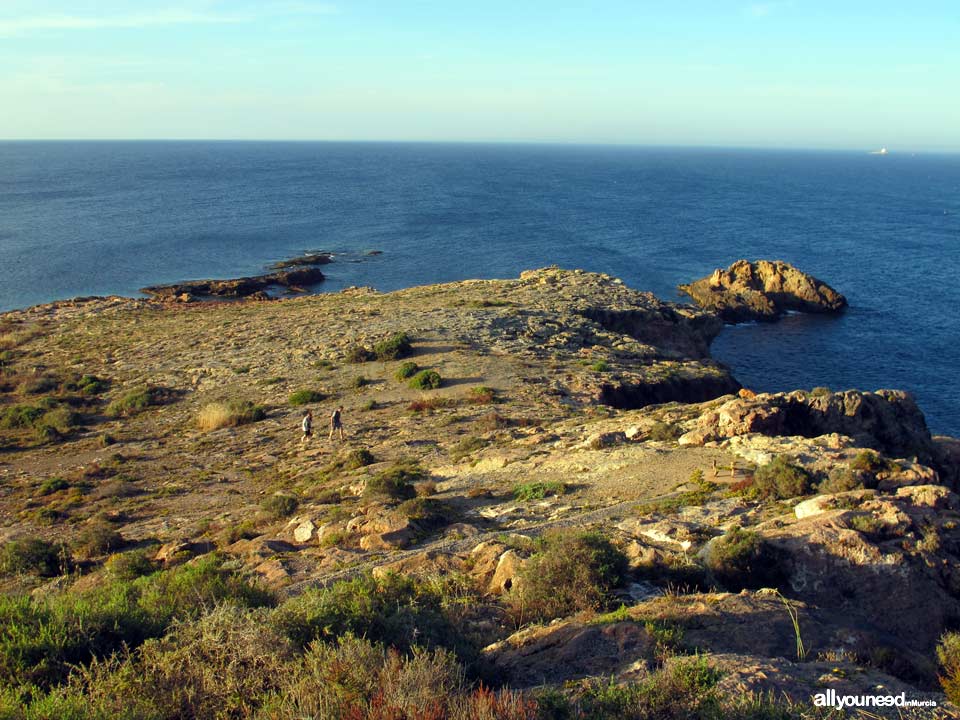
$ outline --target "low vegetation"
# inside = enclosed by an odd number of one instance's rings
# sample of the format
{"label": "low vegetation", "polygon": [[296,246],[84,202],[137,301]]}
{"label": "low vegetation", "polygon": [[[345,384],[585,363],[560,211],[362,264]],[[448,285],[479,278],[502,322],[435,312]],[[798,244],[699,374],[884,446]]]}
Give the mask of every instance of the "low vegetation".
{"label": "low vegetation", "polygon": [[418,372],[409,380],[409,387],[418,390],[428,390],[440,388],[442,384],[442,379],[440,375],[437,371],[430,369],[426,369]]}
{"label": "low vegetation", "polygon": [[774,552],[757,532],[740,528],[735,526],[724,535],[716,539],[710,546],[706,558],[706,564],[714,579],[730,591],[738,591],[745,588],[777,587],[783,580],[780,564]]}
{"label": "low vegetation", "polygon": [[550,496],[559,496],[565,493],[567,488],[565,483],[558,481],[544,482],[536,481],[519,484],[515,486],[512,491],[514,499],[521,502],[525,502],[535,500],[540,500]]}
{"label": "low vegetation", "polygon": [[289,405],[300,406],[322,402],[326,397],[323,393],[313,390],[306,389],[292,392],[288,398]]}
{"label": "low vegetation", "polygon": [[209,431],[229,427],[233,427],[259,421],[266,417],[266,408],[249,401],[232,400],[225,402],[218,402],[205,405],[198,414],[197,423],[200,430]]}
{"label": "low vegetation", "polygon": [[397,369],[395,373],[395,378],[400,382],[407,380],[415,375],[420,369],[416,362],[410,361],[405,361]]}
{"label": "low vegetation", "polygon": [[811,483],[809,474],[802,468],[792,463],[784,456],[778,456],[772,461],[756,470],[753,480],[752,493],[761,498],[788,499],[808,494],[811,490]]}
{"label": "low vegetation", "polygon": [[416,494],[415,483],[425,479],[426,475],[419,465],[412,463],[396,463],[367,480],[363,497],[388,501],[397,501],[413,498]]}
{"label": "low vegetation", "polygon": [[577,611],[605,609],[612,600],[612,590],[624,582],[627,570],[627,558],[604,537],[596,533],[553,532],[541,539],[538,549],[525,566],[520,575],[520,581],[509,597],[512,613],[518,624],[534,620],[543,621],[565,616]]}
{"label": "low vegetation", "polygon": [[161,405],[169,399],[169,392],[160,387],[148,385],[131,390],[111,402],[106,409],[106,414],[111,417],[123,417],[132,415],[150,407]]}

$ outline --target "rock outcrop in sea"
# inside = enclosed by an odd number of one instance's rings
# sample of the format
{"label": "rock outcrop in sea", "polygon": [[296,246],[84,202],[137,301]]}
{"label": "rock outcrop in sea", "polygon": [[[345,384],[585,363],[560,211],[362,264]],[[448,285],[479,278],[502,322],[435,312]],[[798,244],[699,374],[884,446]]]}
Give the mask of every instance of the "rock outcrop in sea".
{"label": "rock outcrop in sea", "polygon": [[817,313],[837,313],[847,306],[846,298],[828,285],[785,262],[762,260],[754,262],[740,259],[725,269],[718,268],[709,276],[688,284],[680,285],[679,289],[691,297],[701,308],[716,313],[726,322],[773,321],[790,311]]}

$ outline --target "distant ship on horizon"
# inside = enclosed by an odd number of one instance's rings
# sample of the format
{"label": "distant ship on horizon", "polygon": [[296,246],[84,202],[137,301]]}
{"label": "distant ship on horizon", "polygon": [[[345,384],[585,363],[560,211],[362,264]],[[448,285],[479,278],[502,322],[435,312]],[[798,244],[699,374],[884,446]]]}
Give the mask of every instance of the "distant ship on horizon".
{"label": "distant ship on horizon", "polygon": [[873,151],[869,154],[874,155],[887,155],[888,151],[886,147],[883,147],[879,150]]}

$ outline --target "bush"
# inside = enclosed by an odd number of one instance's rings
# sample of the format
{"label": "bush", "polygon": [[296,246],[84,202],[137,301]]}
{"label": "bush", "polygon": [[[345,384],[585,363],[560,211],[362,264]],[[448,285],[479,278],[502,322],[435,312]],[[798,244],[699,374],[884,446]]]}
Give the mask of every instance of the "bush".
{"label": "bush", "polygon": [[397,510],[414,523],[422,533],[431,533],[441,528],[456,522],[457,518],[455,511],[450,505],[440,500],[418,497],[404,501],[398,506]]}
{"label": "bush", "polygon": [[61,477],[56,477],[52,478],[49,478],[42,483],[38,491],[40,495],[45,496],[66,489],[70,487],[69,483]]}
{"label": "bush", "polygon": [[275,494],[264,499],[261,504],[262,509],[275,519],[291,516],[294,513],[299,505],[298,499],[289,495],[281,494]]}
{"label": "bush", "polygon": [[409,355],[412,349],[409,336],[403,332],[395,334],[388,338],[375,344],[373,350],[374,355],[378,360],[385,361],[401,359]]}
{"label": "bush", "polygon": [[820,482],[817,488],[818,492],[824,494],[840,493],[859,489],[876,487],[876,479],[869,473],[854,470],[850,468],[834,468],[826,479]]}
{"label": "bush", "polygon": [[356,364],[371,361],[376,357],[372,351],[361,345],[357,344],[348,349],[346,357],[347,362]]}
{"label": "bush", "polygon": [[18,389],[22,394],[37,395],[52,392],[58,389],[59,383],[55,378],[47,376],[41,376],[41,377],[29,379],[21,383]]}
{"label": "bush", "polygon": [[110,575],[119,580],[133,580],[139,577],[149,575],[158,570],[157,564],[151,559],[149,550],[144,549],[139,549],[112,555],[105,562],[105,568]]}
{"label": "bush", "polygon": [[543,499],[549,496],[556,496],[563,495],[566,490],[566,484],[558,481],[552,482],[531,482],[516,485],[513,489],[513,496],[516,501],[527,501]]}
{"label": "bush", "polygon": [[373,464],[375,459],[371,452],[365,448],[358,448],[351,451],[347,456],[343,464],[344,469],[353,470]]}
{"label": "bush", "polygon": [[868,450],[863,450],[857,454],[850,464],[850,468],[855,471],[874,473],[880,472],[889,469],[890,463],[884,459],[876,452]]}
{"label": "bush", "polygon": [[937,657],[943,672],[939,676],[939,681],[948,700],[955,704],[960,704],[960,632],[947,632],[942,636],[936,649]]}
{"label": "bush", "polygon": [[367,481],[364,493],[365,498],[381,499],[394,501],[410,499],[416,495],[414,483],[424,479],[426,475],[418,465],[411,463],[397,463],[374,476]]}
{"label": "bush", "polygon": [[75,551],[84,557],[89,558],[101,555],[123,547],[125,540],[113,526],[105,522],[95,522],[83,529],[72,544]]}
{"label": "bush", "polygon": [[30,405],[20,404],[6,407],[0,410],[0,428],[11,429],[15,429],[32,428],[46,412],[43,408]]}
{"label": "bush", "polygon": [[592,371],[599,372],[608,372],[610,369],[609,363],[605,360],[601,359],[593,363],[590,367]]}
{"label": "bush", "polygon": [[129,416],[149,407],[162,404],[169,393],[161,388],[153,386],[144,386],[130,391],[113,401],[107,406],[106,414],[111,417],[120,417]]}
{"label": "bush", "polygon": [[53,594],[37,599],[26,596],[0,596],[0,682],[10,687],[32,684],[45,688],[64,682],[72,665],[84,664],[97,657],[104,658],[125,646],[136,647],[148,638],[161,636],[174,620],[195,617],[218,602],[251,608],[272,603],[272,597],[223,567],[220,557],[210,555],[188,565],[129,581],[115,580],[87,591]]}
{"label": "bush", "polygon": [[710,544],[706,559],[706,564],[716,580],[730,591],[738,591],[746,588],[777,587],[783,579],[778,560],[772,550],[758,533],[735,526],[724,535]]}
{"label": "bush", "polygon": [[416,362],[408,361],[401,364],[395,373],[395,378],[399,381],[404,381],[414,376],[418,372],[419,368]]}
{"label": "bush", "polygon": [[530,620],[547,620],[568,615],[577,611],[602,609],[610,602],[612,590],[624,581],[627,569],[627,558],[605,538],[597,533],[568,533],[557,532],[546,535],[541,542],[539,551],[527,562],[520,574],[520,582],[510,597],[513,613],[518,622]]}
{"label": "bush", "polygon": [[266,417],[266,409],[249,401],[231,400],[233,401],[210,403],[203,407],[198,415],[197,423],[200,430],[209,431],[227,427],[233,427],[262,420]]}
{"label": "bush", "polygon": [[424,647],[444,647],[457,650],[461,655],[469,655],[473,650],[462,638],[448,615],[443,594],[435,584],[405,576],[389,574],[381,578],[364,575],[351,580],[337,582],[325,589],[311,589],[285,602],[271,614],[270,623],[282,634],[302,648],[316,640],[329,639],[351,634],[387,644],[407,653],[415,644]]}
{"label": "bush", "polygon": [[657,421],[651,427],[648,432],[648,439],[656,441],[669,442],[675,441],[684,433],[680,426]]}
{"label": "bush", "polygon": [[313,403],[317,403],[322,401],[326,398],[322,393],[311,390],[300,390],[289,395],[288,402],[294,406],[300,406]]}
{"label": "bush", "polygon": [[430,369],[426,369],[420,371],[409,380],[409,387],[420,390],[436,389],[442,386],[442,379],[437,371]]}
{"label": "bush", "polygon": [[77,383],[77,388],[79,392],[85,395],[96,395],[101,394],[109,389],[109,382],[94,375],[83,375]]}
{"label": "bush", "polygon": [[369,379],[363,376],[357,376],[351,380],[350,385],[353,389],[361,389],[371,383]]}
{"label": "bush", "polygon": [[810,493],[810,477],[804,469],[790,463],[785,456],[777,456],[773,461],[759,468],[754,475],[754,490],[761,498],[789,499]]}
{"label": "bush", "polygon": [[59,575],[69,570],[69,556],[64,545],[60,543],[54,543],[38,538],[30,538],[21,540],[15,540],[5,543],[0,549],[0,573],[6,574],[29,573],[34,573],[42,577],[50,577]]}
{"label": "bush", "polygon": [[469,391],[468,400],[471,404],[481,405],[490,404],[494,402],[496,395],[496,391],[492,388],[485,386],[479,386],[473,388]]}

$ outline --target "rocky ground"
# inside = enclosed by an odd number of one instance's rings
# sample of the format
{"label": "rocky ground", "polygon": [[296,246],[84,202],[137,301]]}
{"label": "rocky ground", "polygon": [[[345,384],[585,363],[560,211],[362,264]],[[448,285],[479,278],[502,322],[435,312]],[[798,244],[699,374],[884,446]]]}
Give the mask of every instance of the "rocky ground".
{"label": "rocky ground", "polygon": [[[283,597],[368,573],[466,577],[491,610],[473,630],[484,638],[483,656],[513,688],[527,688],[612,676],[625,683],[695,652],[719,669],[724,692],[768,693],[802,704],[829,686],[841,693],[889,692],[938,701],[944,718],[953,711],[940,692],[935,648],[942,634],[960,622],[960,498],[954,492],[960,456],[955,440],[930,437],[919,409],[906,393],[814,390],[755,396],[709,357],[709,344],[722,325],[716,314],[658,300],[604,275],[544,268],[514,280],[461,282],[381,294],[365,289],[269,302],[183,303],[113,298],[60,303],[0,315],[0,541],[38,537],[82,547],[94,528],[118,531],[124,545],[78,550],[79,584],[92,582],[109,554],[143,547],[168,568],[214,551],[225,553]],[[625,554],[630,569],[606,615],[585,611],[550,622],[529,623],[503,610],[523,594],[524,571],[541,535],[597,529]],[[2,578],[4,591],[51,592],[65,583],[19,574]],[[410,480],[421,501],[385,497],[370,490],[397,473]],[[416,388],[397,376],[405,362],[439,373],[441,386]],[[342,404],[346,440],[327,440],[326,417]],[[300,420],[305,408],[315,411],[315,435],[301,443]],[[403,333],[412,347],[395,358],[380,345]],[[747,566],[728,556],[732,538],[752,547]],[[674,632],[666,655],[661,632]]]}

